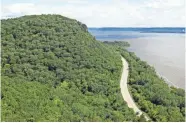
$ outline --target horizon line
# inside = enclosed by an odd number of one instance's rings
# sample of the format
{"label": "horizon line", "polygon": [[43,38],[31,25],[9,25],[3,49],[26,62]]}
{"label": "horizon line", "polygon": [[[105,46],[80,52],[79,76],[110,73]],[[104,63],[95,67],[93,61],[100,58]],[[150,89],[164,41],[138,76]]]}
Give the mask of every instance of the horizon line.
{"label": "horizon line", "polygon": [[113,26],[108,27],[110,26],[96,27],[92,27],[86,26],[89,28],[186,28],[186,27],[182,26],[177,26],[179,27],[174,26],[176,27],[172,26],[161,26],[163,27],[159,26],[141,26],[143,27],[135,26],[137,27],[133,26],[135,27],[131,26],[127,27],[121,26],[111,27]]}

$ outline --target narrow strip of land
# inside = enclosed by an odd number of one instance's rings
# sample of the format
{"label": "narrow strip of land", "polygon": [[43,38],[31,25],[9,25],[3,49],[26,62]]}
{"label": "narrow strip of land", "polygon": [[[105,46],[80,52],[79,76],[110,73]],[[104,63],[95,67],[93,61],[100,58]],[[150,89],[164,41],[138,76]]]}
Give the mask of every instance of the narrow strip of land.
{"label": "narrow strip of land", "polygon": [[[121,78],[120,82],[120,86],[122,95],[128,106],[128,107],[133,109],[135,113],[139,116],[142,114],[142,111],[138,108],[129,92],[127,85],[127,81],[129,72],[129,69],[127,61],[122,57],[121,58],[123,66]],[[145,115],[144,115],[147,121],[150,119]]]}

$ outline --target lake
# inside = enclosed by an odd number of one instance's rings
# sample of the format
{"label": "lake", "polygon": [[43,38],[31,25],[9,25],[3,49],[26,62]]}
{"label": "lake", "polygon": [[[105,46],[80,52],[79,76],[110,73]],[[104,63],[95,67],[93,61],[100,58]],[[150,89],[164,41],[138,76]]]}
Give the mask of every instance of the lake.
{"label": "lake", "polygon": [[89,31],[91,34],[95,36],[97,40],[104,41],[114,41],[116,40],[121,41],[125,41],[129,42],[131,46],[127,49],[130,51],[135,52],[135,54],[143,60],[148,62],[150,65],[154,66],[156,70],[168,83],[168,84],[173,85],[180,88],[185,88],[185,32],[184,28],[90,28]]}

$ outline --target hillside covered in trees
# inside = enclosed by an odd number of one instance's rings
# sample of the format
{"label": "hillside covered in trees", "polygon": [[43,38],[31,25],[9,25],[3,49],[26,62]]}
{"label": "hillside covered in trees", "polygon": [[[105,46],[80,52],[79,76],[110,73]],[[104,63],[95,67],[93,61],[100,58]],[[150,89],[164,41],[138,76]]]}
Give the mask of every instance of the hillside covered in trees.
{"label": "hillside covered in trees", "polygon": [[103,42],[111,48],[109,49],[114,49],[121,53],[122,56],[128,61],[129,65],[129,75],[128,82],[129,88],[134,100],[138,105],[141,110],[148,114],[152,121],[160,122],[168,122],[166,121],[172,122],[185,121],[185,91],[182,89],[173,87],[169,87],[167,83],[161,78],[158,77],[154,68],[149,65],[145,62],[140,60],[134,53],[126,51],[126,47],[130,45],[126,42],[122,42],[116,41],[118,42]]}
{"label": "hillside covered in trees", "polygon": [[30,16],[25,16],[18,18],[2,20],[2,28],[1,33],[2,37],[1,42],[2,49],[1,76],[2,81],[1,106],[2,106],[1,117],[1,121],[137,121],[139,120],[134,113],[133,110],[128,108],[121,95],[120,90],[119,83],[122,65],[120,55],[102,43],[95,40],[93,36],[88,33],[86,25],[74,20],[58,15],[34,15]]}
{"label": "hillside covered in trees", "polygon": [[58,15],[33,15],[31,16],[25,16],[18,18],[2,20],[1,41],[1,114],[2,121],[77,121],[144,121],[143,117],[139,118],[134,114],[133,110],[128,108],[121,95],[119,84],[122,67],[120,53],[129,63],[129,77],[128,82],[130,91],[135,101],[141,110],[145,112],[154,121],[185,121],[185,90],[169,87],[164,80],[158,77],[153,67],[149,66],[146,62],[142,61],[132,53],[129,52],[123,47],[130,46],[127,42],[107,42],[103,43],[95,40],[93,36],[88,33],[86,25],[74,20]]}

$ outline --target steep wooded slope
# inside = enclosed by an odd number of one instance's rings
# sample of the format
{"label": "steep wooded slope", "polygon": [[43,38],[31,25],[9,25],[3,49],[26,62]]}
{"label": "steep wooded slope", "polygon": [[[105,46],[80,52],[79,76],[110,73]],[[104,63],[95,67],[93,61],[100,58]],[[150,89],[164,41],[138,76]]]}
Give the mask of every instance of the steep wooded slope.
{"label": "steep wooded slope", "polygon": [[120,56],[114,50],[110,49],[100,42],[95,40],[87,31],[87,26],[75,20],[58,15],[33,15],[12,19],[2,20],[2,29],[1,33],[2,37],[2,61],[1,65],[2,69],[2,92],[1,96],[2,102],[2,121],[135,121],[136,117],[133,111],[127,107],[122,98],[120,91],[119,82],[122,66]]}

